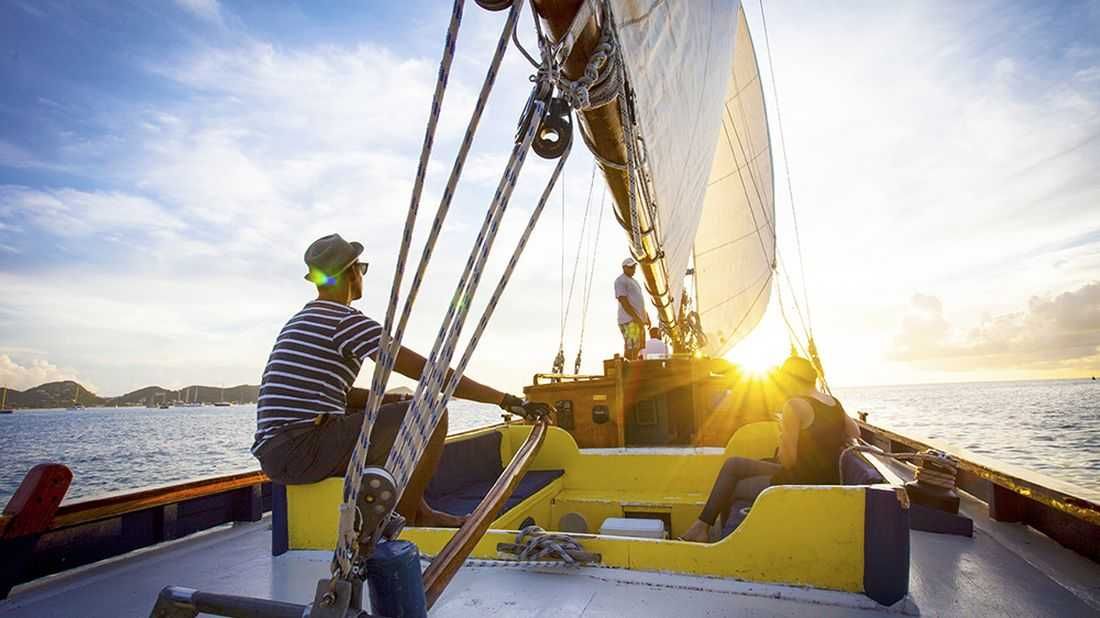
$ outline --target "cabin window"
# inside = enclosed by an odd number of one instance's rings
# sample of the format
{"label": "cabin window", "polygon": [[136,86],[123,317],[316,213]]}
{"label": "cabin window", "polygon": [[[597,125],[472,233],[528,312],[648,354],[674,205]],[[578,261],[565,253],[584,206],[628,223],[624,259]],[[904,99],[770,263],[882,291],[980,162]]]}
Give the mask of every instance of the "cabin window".
{"label": "cabin window", "polygon": [[557,421],[557,425],[563,429],[570,430],[574,428],[574,413],[572,400],[557,400],[554,405]]}

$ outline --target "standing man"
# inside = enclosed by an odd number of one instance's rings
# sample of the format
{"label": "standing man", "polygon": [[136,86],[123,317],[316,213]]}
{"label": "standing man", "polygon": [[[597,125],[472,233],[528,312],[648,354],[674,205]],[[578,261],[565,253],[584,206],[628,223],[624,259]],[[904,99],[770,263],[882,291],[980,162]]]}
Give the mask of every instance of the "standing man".
{"label": "standing man", "polygon": [[[310,271],[305,278],[315,284],[318,296],[290,318],[277,337],[263,375],[257,405],[257,428],[252,452],[269,478],[285,484],[305,484],[344,475],[362,427],[369,391],[352,387],[366,358],[377,359],[383,327],[349,304],[363,296],[363,278],[369,265],[359,259],[364,246],[333,234],[316,240],[307,250],[304,259]],[[462,519],[430,508],[422,497],[440,459],[447,430],[447,414],[443,415],[396,509],[412,524],[427,526],[458,526]],[[367,461],[372,466],[384,466],[410,402],[385,397],[371,432]],[[498,405],[509,411],[523,414],[523,400],[463,377],[454,393],[457,398]],[[426,361],[421,355],[401,346],[393,370],[412,379],[419,379]]]}
{"label": "standing man", "polygon": [[633,277],[638,263],[632,258],[627,258],[622,264],[623,274],[616,278],[614,284],[614,290],[618,303],[618,324],[624,340],[624,358],[628,360],[637,360],[644,344],[645,330],[651,323],[645,310],[644,299],[641,286]]}

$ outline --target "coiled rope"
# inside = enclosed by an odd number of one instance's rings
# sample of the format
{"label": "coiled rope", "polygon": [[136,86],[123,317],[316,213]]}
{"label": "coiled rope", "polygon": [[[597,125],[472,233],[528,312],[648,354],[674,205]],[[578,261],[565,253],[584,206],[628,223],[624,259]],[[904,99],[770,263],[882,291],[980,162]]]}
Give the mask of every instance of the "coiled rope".
{"label": "coiled rope", "polygon": [[554,80],[565,98],[573,108],[579,111],[586,111],[606,105],[617,97],[622,86],[621,57],[614,37],[610,13],[606,3],[602,3],[600,39],[591,54],[581,77],[571,81],[558,71]]}
{"label": "coiled rope", "polygon": [[867,453],[890,458],[900,461],[916,462],[916,470],[915,479],[918,483],[931,485],[948,490],[955,490],[958,471],[958,461],[945,452],[933,449],[928,449],[913,453],[890,453],[868,444],[850,446],[843,450],[839,458],[840,482],[844,484],[842,461],[849,452]]}
{"label": "coiled rope", "polygon": [[598,555],[586,554],[581,544],[567,534],[557,533],[549,533],[537,525],[533,525],[523,528],[517,535],[515,544],[508,547],[506,551],[515,555],[518,561],[542,561],[548,558],[571,565],[577,565],[598,562]]}

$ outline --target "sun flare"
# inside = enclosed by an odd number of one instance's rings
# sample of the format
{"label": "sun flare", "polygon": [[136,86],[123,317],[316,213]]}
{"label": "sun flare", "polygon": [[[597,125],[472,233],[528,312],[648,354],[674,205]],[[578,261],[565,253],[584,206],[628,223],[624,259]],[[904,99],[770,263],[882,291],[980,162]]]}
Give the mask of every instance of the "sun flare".
{"label": "sun flare", "polygon": [[762,378],[781,365],[789,353],[789,343],[785,331],[777,318],[771,315],[775,312],[767,312],[757,328],[725,355],[726,359],[740,367],[745,372],[753,377]]}

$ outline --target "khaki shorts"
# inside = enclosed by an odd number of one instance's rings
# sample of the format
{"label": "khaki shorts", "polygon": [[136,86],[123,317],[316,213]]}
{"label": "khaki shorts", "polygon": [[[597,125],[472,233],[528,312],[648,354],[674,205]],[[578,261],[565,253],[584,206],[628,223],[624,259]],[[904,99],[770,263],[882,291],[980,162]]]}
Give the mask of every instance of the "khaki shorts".
{"label": "khaki shorts", "polygon": [[[365,414],[361,412],[326,415],[318,425],[292,429],[275,436],[262,446],[256,456],[264,473],[274,481],[285,484],[310,484],[332,477],[343,477],[356,445]],[[402,401],[382,405],[371,432],[367,458],[368,465],[382,466],[386,460],[411,401]]]}

